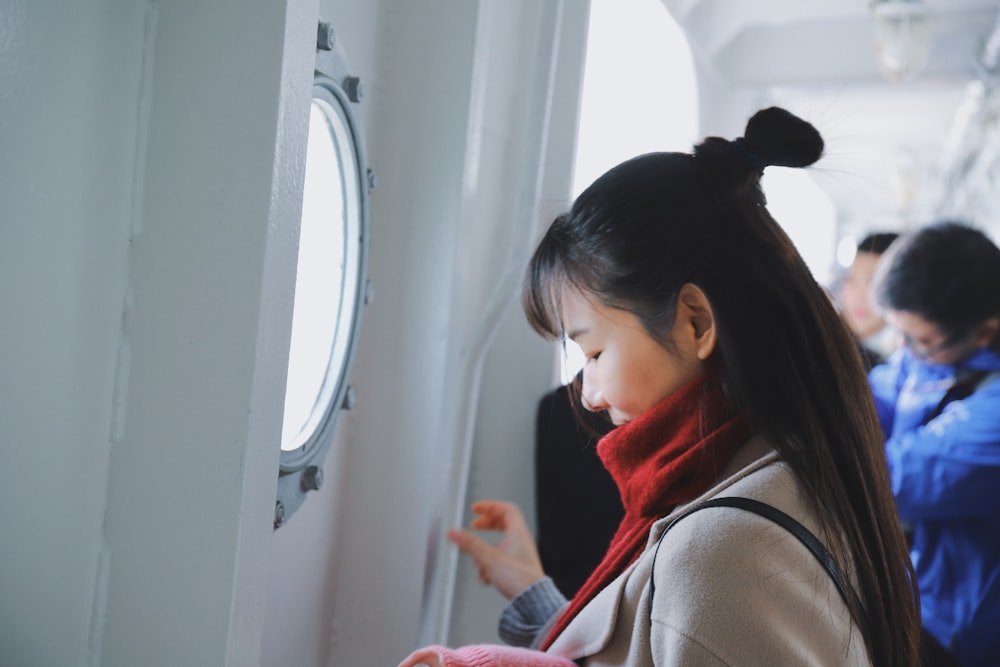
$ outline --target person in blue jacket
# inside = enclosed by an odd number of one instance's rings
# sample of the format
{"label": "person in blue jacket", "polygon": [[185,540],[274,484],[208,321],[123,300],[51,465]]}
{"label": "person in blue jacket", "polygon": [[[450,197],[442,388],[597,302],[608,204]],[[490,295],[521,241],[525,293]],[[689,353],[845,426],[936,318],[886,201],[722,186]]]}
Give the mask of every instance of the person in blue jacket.
{"label": "person in blue jacket", "polygon": [[912,528],[911,553],[920,591],[923,630],[944,648],[939,664],[956,664],[968,667],[1000,664],[1000,335],[1000,250],[984,233],[963,224],[948,222],[926,227],[901,238],[885,256],[875,276],[874,295],[887,321],[901,333],[905,344],[885,364],[871,369],[869,379],[883,431],[891,484],[900,518]]}

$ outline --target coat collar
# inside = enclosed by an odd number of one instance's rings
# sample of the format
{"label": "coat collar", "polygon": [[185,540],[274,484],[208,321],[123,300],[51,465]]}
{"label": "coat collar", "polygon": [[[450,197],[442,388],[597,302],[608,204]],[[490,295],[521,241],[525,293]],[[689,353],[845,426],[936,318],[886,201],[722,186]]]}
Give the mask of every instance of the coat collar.
{"label": "coat collar", "polygon": [[689,503],[675,508],[666,516],[656,521],[652,526],[646,548],[642,555],[618,577],[600,592],[579,613],[553,643],[549,651],[574,660],[599,653],[610,643],[617,623],[620,619],[631,618],[633,614],[624,614],[620,609],[631,575],[639,568],[649,569],[654,545],[672,519],[689,507],[717,495],[723,495],[725,490],[742,479],[779,459],[777,452],[762,438],[754,435],[741,447],[720,477],[720,481],[699,497]]}

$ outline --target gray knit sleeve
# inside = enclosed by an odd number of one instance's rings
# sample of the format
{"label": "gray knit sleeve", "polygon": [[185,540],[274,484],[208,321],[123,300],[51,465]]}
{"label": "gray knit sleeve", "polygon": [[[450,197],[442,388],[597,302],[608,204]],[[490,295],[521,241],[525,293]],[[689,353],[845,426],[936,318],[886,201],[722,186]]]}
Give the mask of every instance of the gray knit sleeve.
{"label": "gray knit sleeve", "polygon": [[504,642],[512,646],[525,647],[532,646],[539,632],[548,625],[550,620],[561,611],[568,601],[557,588],[550,577],[544,577],[511,600],[501,614],[499,625],[499,635]]}

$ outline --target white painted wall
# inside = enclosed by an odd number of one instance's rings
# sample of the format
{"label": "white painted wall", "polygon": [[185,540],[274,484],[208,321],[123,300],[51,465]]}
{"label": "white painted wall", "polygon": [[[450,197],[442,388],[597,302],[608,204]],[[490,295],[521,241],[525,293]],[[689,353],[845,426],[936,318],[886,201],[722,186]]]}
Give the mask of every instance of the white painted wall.
{"label": "white painted wall", "polygon": [[[420,643],[447,638],[453,612],[471,620],[476,600],[451,606],[456,563],[442,537],[485,480],[530,505],[530,438],[536,400],[552,383],[552,347],[528,331],[515,301],[522,268],[537,229],[567,203],[579,82],[554,65],[559,48],[582,51],[585,3],[487,0],[380,0],[220,0],[216,1],[0,0],[0,199],[4,212],[0,251],[4,410],[0,435],[6,445],[0,475],[0,663],[22,665],[298,665],[391,664]],[[376,301],[366,309],[354,379],[359,405],[343,418],[325,467],[326,482],[277,534],[271,531],[316,20],[332,20],[366,91],[362,117],[379,186],[373,196],[371,266]],[[487,628],[462,624],[459,633],[494,632],[492,613]],[[466,474],[472,466],[477,476],[466,497]],[[507,464],[496,471],[484,451]]]}
{"label": "white painted wall", "polygon": [[0,300],[4,315],[0,333],[3,461],[0,477],[0,663],[15,665],[82,665],[88,663],[96,580],[103,549],[102,538],[108,479],[113,388],[126,272],[144,22],[143,4],[122,2],[35,2],[28,0],[0,0]]}
{"label": "white painted wall", "polygon": [[[535,526],[534,457],[536,408],[542,395],[556,385],[558,345],[542,340],[527,324],[517,292],[504,312],[483,362],[483,367],[466,493],[459,508],[464,526],[470,522],[468,508],[476,499],[497,498],[518,502],[531,526]],[[570,207],[590,3],[577,0],[564,4],[557,29],[557,41],[540,34],[539,44],[552,44],[554,57],[545,155],[523,155],[525,163],[541,159],[540,199],[531,240],[524,248],[530,252],[554,217]],[[450,646],[499,641],[496,624],[506,600],[492,588],[483,588],[470,558],[458,558],[453,606],[447,639]],[[530,61],[544,61],[523,47],[507,44],[529,60],[522,65],[530,70]],[[494,218],[511,215],[503,205],[494,206]],[[498,104],[498,117],[511,111]],[[514,262],[523,269],[528,259]],[[517,60],[513,54],[502,60]]]}
{"label": "white painted wall", "polygon": [[124,346],[131,351],[122,442],[113,450],[107,528],[111,560],[103,664],[124,665],[160,661],[164,664],[253,664],[258,658],[263,612],[262,589],[269,546],[290,310],[316,20],[307,3],[233,2],[159,4],[139,227],[132,231],[129,285],[132,295],[125,312]]}
{"label": "white painted wall", "polygon": [[[326,2],[320,10],[343,40],[348,59],[365,81],[364,117],[371,166],[379,176],[372,200],[370,266],[375,298],[365,310],[353,379],[359,401],[353,411],[343,416],[338,435],[328,455],[326,483],[276,534],[269,613],[262,664],[285,665],[287,652],[306,665],[392,664],[414,648],[420,624],[429,526],[429,496],[435,486],[441,401],[462,391],[446,387],[444,369],[449,347],[451,273],[467,152],[469,92],[477,3],[453,1],[412,3],[378,2],[368,11],[361,2]],[[279,578],[291,581],[303,576],[313,577],[314,587],[299,587],[294,597],[278,587]],[[310,547],[326,539],[324,559],[308,556]]]}
{"label": "white painted wall", "polygon": [[[353,68],[366,82],[363,107],[369,162],[379,177],[372,203],[370,271],[376,298],[365,310],[353,381],[358,405],[343,416],[327,461],[324,486],[275,534],[262,665],[393,664],[422,642],[459,641],[464,630],[488,638],[495,636],[495,592],[481,590],[451,606],[458,562],[444,540],[444,530],[464,517],[468,470],[531,506],[531,450],[535,402],[553,382],[553,347],[530,332],[516,302],[521,275],[538,228],[568,203],[578,90],[586,10],[584,3],[483,0],[322,2],[321,14],[333,23]],[[558,76],[554,65],[560,42],[578,53]],[[504,458],[505,466],[482,468],[482,453]],[[461,632],[449,638],[452,619],[463,619]]]}
{"label": "white painted wall", "polygon": [[0,16],[0,198],[4,210],[0,281],[5,320],[0,348],[4,353],[0,531],[0,662],[21,665],[248,665],[258,663],[274,494],[316,17],[316,5],[305,0],[221,0],[213,3],[106,0],[1,0]]}

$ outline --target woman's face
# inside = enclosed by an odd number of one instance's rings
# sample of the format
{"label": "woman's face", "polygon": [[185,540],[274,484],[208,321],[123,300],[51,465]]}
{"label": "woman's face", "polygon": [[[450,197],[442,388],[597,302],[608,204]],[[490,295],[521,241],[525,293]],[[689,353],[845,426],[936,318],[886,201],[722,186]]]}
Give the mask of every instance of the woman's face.
{"label": "woman's face", "polygon": [[601,305],[594,297],[568,288],[563,294],[562,309],[563,325],[568,337],[580,345],[587,359],[583,374],[582,398],[585,408],[595,411],[607,410],[612,421],[617,425],[631,421],[704,372],[705,362],[699,359],[695,346],[686,336],[671,337],[672,347],[670,352],[648,333],[633,313]]}
{"label": "woman's face", "polygon": [[841,298],[844,315],[849,325],[857,336],[865,338],[878,332],[884,325],[883,321],[874,307],[871,296],[871,285],[874,272],[880,255],[867,252],[858,252],[850,268],[841,291]]}

